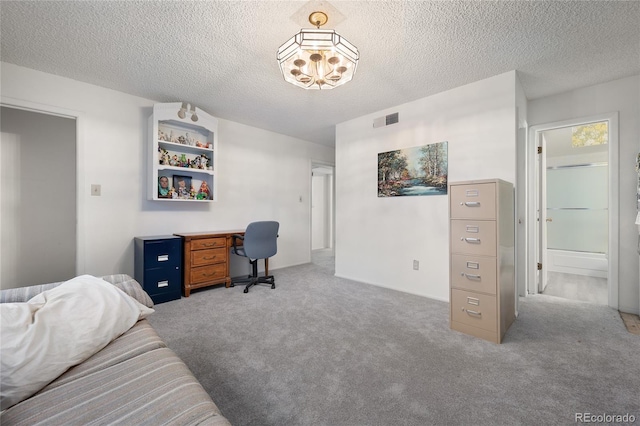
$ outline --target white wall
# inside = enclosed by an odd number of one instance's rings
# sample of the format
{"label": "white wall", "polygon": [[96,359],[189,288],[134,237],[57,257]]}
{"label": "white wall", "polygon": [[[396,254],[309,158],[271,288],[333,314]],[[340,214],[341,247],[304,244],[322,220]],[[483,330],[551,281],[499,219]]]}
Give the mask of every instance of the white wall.
{"label": "white wall", "polygon": [[[438,142],[448,141],[449,182],[477,179],[500,178],[515,184],[516,170],[516,75],[514,71],[497,76],[346,122],[337,125],[336,152],[336,275],[368,283],[442,300],[449,300],[449,275],[448,196],[424,196],[377,198],[377,153]],[[381,128],[372,128],[373,119],[394,112],[399,112],[399,123]],[[411,266],[414,259],[420,261],[420,271],[414,271]]]}
{"label": "white wall", "polygon": [[[180,232],[236,229],[243,228],[250,220],[273,219],[281,222],[279,252],[270,263],[271,269],[309,262],[310,238],[310,190],[311,160],[333,162],[333,149],[293,138],[225,120],[219,120],[219,202],[206,204],[153,202],[146,200],[147,119],[154,101],[1,62],[2,103],[62,112],[78,117],[78,273],[104,274],[119,273],[133,274],[133,236],[158,235]],[[102,184],[102,197],[90,196],[90,184]]]}
{"label": "white wall", "polygon": [[609,236],[618,242],[619,262],[618,278],[619,282],[619,310],[624,312],[639,313],[639,301],[640,281],[638,267],[639,260],[637,250],[638,233],[634,224],[636,215],[636,188],[637,176],[635,170],[635,160],[640,148],[640,76],[630,77],[569,92],[530,101],[528,105],[528,117],[530,126],[586,117],[619,111],[619,228]]}

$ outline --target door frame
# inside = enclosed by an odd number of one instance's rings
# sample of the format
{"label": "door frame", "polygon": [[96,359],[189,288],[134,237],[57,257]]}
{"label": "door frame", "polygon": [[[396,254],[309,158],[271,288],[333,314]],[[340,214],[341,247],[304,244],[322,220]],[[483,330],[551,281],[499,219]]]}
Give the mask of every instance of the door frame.
{"label": "door frame", "polygon": [[619,231],[619,155],[618,112],[602,113],[602,114],[537,125],[530,127],[527,142],[526,160],[527,178],[527,212],[527,232],[528,240],[532,242],[527,249],[526,273],[528,294],[538,294],[537,273],[537,248],[539,243],[539,236],[537,232],[538,216],[536,211],[540,174],[536,161],[538,142],[542,132],[555,129],[586,124],[601,121],[609,121],[609,128],[608,161],[609,165],[608,200],[608,270],[607,274],[608,284],[608,306],[617,310],[619,303],[619,283],[618,279],[619,267],[619,245],[617,236]]}
{"label": "door frame", "polygon": [[0,105],[5,107],[74,119],[76,123],[76,218],[76,249],[75,270],[77,276],[85,272],[85,262],[86,240],[84,230],[86,227],[86,221],[84,215],[84,204],[86,201],[86,196],[84,192],[85,184],[85,170],[84,165],[81,159],[84,158],[85,120],[82,112],[52,105],[39,103],[6,96],[0,96]]}

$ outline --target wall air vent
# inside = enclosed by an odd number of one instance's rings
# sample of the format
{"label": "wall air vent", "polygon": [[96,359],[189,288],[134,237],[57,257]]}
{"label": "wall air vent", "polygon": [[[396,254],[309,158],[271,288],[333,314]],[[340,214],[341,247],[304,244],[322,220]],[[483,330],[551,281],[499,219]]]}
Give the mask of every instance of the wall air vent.
{"label": "wall air vent", "polygon": [[376,128],[386,126],[400,122],[399,121],[399,113],[394,113],[381,117],[374,119],[373,123],[373,127]]}

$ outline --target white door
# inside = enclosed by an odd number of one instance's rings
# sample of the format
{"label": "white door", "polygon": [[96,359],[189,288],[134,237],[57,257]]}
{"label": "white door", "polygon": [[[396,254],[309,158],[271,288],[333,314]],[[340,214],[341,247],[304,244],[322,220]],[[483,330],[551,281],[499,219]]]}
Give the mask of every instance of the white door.
{"label": "white door", "polygon": [[547,203],[546,154],[547,150],[546,145],[546,141],[542,132],[539,137],[537,152],[539,184],[538,185],[539,190],[538,205],[538,228],[539,232],[538,237],[538,263],[537,268],[538,288],[538,292],[542,293],[546,288],[548,281],[548,277],[547,272],[548,268],[547,261],[547,221],[552,219],[547,217]]}

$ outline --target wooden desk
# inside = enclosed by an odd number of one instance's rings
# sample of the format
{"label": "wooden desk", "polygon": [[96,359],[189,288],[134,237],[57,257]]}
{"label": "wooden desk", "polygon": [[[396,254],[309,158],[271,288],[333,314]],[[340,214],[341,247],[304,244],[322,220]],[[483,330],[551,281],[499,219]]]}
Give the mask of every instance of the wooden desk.
{"label": "wooden desk", "polygon": [[232,245],[232,235],[237,234],[243,235],[245,230],[230,230],[228,231],[196,232],[192,233],[177,233],[173,235],[182,237],[183,245],[183,283],[182,287],[184,296],[189,298],[190,290],[224,283],[226,287],[230,286],[231,281],[229,269],[229,258]]}

